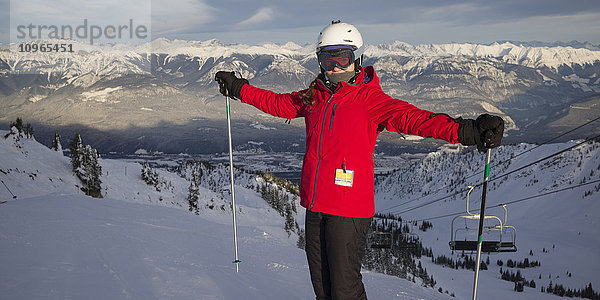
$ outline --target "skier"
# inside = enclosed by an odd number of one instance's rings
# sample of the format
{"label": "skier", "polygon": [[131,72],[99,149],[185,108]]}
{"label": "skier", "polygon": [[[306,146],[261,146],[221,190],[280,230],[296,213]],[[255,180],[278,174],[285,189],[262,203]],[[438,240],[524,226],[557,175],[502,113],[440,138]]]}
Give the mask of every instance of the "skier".
{"label": "skier", "polygon": [[440,139],[465,145],[476,145],[479,150],[499,146],[503,135],[504,123],[500,117],[486,114],[480,115],[476,120],[458,118],[419,109],[403,101],[390,97],[383,92],[373,67],[362,67],[363,40],[361,34],[353,25],[336,21],[324,28],[318,36],[316,52],[321,72],[306,90],[280,94],[252,86],[246,79],[236,77],[234,72],[218,71],[215,77],[219,84],[221,93],[240,100],[274,116],[290,119],[304,117],[306,127],[306,151],[304,156],[301,177],[301,205],[306,208],[306,252],[312,284],[317,299],[367,299],[360,271],[365,249],[367,232],[374,213],[374,163],[372,158],[378,134],[385,129],[389,131]]}

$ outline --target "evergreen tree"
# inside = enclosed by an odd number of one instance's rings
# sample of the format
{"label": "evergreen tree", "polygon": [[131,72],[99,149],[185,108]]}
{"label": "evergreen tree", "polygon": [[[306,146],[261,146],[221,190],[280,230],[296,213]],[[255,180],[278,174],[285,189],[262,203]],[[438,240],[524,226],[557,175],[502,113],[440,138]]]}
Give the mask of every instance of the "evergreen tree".
{"label": "evergreen tree", "polygon": [[101,167],[98,161],[99,155],[97,150],[88,145],[84,146],[80,134],[76,133],[73,140],[69,143],[71,154],[71,159],[72,169],[75,174],[83,184],[82,190],[88,195],[93,197],[100,198],[102,197],[101,192],[101,182],[100,177],[102,173]]}
{"label": "evergreen tree", "polygon": [[102,176],[102,170],[101,166],[99,162],[100,155],[97,149],[92,149],[91,158],[92,156],[92,166],[91,164],[92,172],[92,190],[96,193],[97,193],[95,197],[102,197],[101,194],[101,181],[100,177]]}
{"label": "evergreen tree", "polygon": [[30,123],[26,123],[28,124],[24,127],[24,133],[27,138],[32,138],[33,136],[34,130]]}
{"label": "evergreen tree", "polygon": [[298,236],[297,247],[301,249],[305,249],[306,243],[305,237],[305,233],[303,229],[299,229],[298,232]]}
{"label": "evergreen tree", "polygon": [[59,134],[57,133],[55,133],[52,146],[52,149],[56,151],[61,153],[63,152],[61,142],[61,138]]}
{"label": "evergreen tree", "polygon": [[100,177],[102,174],[102,170],[100,165],[98,161],[99,155],[96,149],[93,149],[90,145],[86,145],[84,149],[84,156],[85,158],[84,163],[86,176],[85,180],[87,187],[87,194],[92,197],[101,198],[101,181]]}
{"label": "evergreen tree", "polygon": [[189,205],[189,209],[190,211],[196,213],[194,214],[199,214],[198,200],[199,198],[199,189],[198,184],[196,180],[192,180],[189,187],[188,192],[187,200]]}
{"label": "evergreen tree", "polygon": [[297,195],[293,194],[292,199],[291,206],[293,213],[297,213],[296,203],[297,201],[297,197],[298,199]]}
{"label": "evergreen tree", "polygon": [[[154,173],[152,169],[147,161],[146,160],[143,164],[141,172],[141,176],[144,181],[149,185],[156,186],[157,182],[158,183],[154,175]],[[193,177],[192,180],[196,180]]]}
{"label": "evergreen tree", "polygon": [[12,127],[16,127],[18,131],[18,133],[22,133],[24,128],[23,123],[23,121],[19,116],[16,120],[16,122],[11,122],[10,125],[11,129]]}
{"label": "evergreen tree", "polygon": [[515,263],[510,259],[508,259],[507,264],[508,267],[513,268],[515,265]]}
{"label": "evergreen tree", "polygon": [[291,206],[288,201],[285,204],[285,224],[284,228],[287,233],[288,233],[288,237],[290,236],[292,231],[295,231],[295,227],[296,221],[295,223],[294,215],[292,211]]}
{"label": "evergreen tree", "polygon": [[514,290],[518,292],[523,292],[524,288],[524,286],[522,282],[521,281],[517,281],[514,286]]}
{"label": "evergreen tree", "polygon": [[[163,188],[168,190],[172,190],[173,186],[171,183],[160,177],[159,173],[155,170],[150,167],[147,161],[142,164],[141,175],[142,179],[149,185],[153,186],[157,190],[155,191],[161,192]],[[199,173],[203,172],[193,167],[192,172],[191,180],[196,181],[198,186],[200,185],[200,180],[196,173],[201,172]]]}
{"label": "evergreen tree", "polygon": [[70,153],[71,157],[72,170],[76,176],[81,177],[83,171],[82,167],[83,163],[83,145],[81,137],[78,131],[72,140],[69,144]]}

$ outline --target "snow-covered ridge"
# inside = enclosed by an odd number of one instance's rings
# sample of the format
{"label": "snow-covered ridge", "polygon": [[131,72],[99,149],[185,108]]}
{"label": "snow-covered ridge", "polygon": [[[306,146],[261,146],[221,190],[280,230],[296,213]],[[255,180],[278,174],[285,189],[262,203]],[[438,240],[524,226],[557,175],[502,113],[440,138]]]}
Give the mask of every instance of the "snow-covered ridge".
{"label": "snow-covered ridge", "polygon": [[477,57],[495,58],[508,63],[522,65],[530,67],[539,67],[546,66],[552,68],[556,68],[562,65],[585,64],[592,64],[600,60],[600,51],[596,51],[582,48],[577,48],[560,46],[554,47],[532,47],[521,45],[516,45],[510,42],[496,43],[489,45],[466,43],[434,44],[412,45],[397,41],[391,44],[381,44],[377,46],[367,46],[365,50],[365,55],[369,57],[381,57],[397,55],[397,56],[422,57],[468,56]]}
{"label": "snow-covered ridge", "polygon": [[[284,44],[265,43],[260,45],[252,45],[240,44],[226,45],[215,39],[204,41],[169,40],[164,38],[159,38],[149,43],[151,52],[155,54],[166,54],[172,56],[181,55],[185,55],[193,57],[212,58],[228,57],[234,54],[259,55],[281,55],[291,57],[302,57],[312,54],[314,50],[314,46],[310,45],[301,46],[292,42]],[[147,48],[143,44],[142,49]]]}
{"label": "snow-covered ridge", "polygon": [[[215,39],[202,41],[169,40],[162,37],[148,43],[137,46],[121,44],[99,45],[91,45],[75,41],[56,40],[48,41],[54,43],[72,43],[75,50],[74,54],[40,53],[24,53],[4,51],[0,51],[0,59],[8,62],[11,67],[24,60],[36,59],[50,63],[62,59],[75,61],[77,57],[86,58],[79,63],[101,62],[120,58],[130,61],[138,61],[147,59],[152,54],[165,54],[169,57],[180,56],[197,57],[201,59],[230,57],[237,54],[246,55],[265,55],[282,56],[300,60],[312,57],[314,53],[314,45],[300,45],[290,42],[283,44],[266,43],[258,45],[234,44],[226,45]],[[365,45],[365,56],[375,58],[394,56],[419,57],[419,58],[436,57],[466,56],[497,59],[503,62],[531,67],[545,67],[556,68],[562,65],[580,65],[591,64],[600,61],[600,51],[583,48],[578,48],[567,46],[528,46],[524,43],[513,43],[509,42],[495,43],[488,45],[469,43],[428,44],[413,45],[397,41],[391,44]],[[7,49],[6,45],[0,45],[0,48]]]}

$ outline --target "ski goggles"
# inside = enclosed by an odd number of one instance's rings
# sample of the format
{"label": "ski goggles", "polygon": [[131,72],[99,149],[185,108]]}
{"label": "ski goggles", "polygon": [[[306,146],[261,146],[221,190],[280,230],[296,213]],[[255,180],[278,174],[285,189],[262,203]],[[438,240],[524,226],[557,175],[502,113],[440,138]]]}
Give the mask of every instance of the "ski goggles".
{"label": "ski goggles", "polygon": [[340,48],[332,50],[322,50],[317,53],[317,56],[320,67],[326,71],[332,71],[336,67],[345,70],[354,63],[355,58],[353,50],[345,48],[339,49]]}

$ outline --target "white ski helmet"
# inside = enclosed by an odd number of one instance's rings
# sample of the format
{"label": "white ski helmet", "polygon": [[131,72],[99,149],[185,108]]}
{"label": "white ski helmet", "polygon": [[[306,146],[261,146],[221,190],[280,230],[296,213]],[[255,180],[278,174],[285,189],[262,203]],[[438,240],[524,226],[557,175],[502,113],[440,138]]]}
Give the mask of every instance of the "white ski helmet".
{"label": "white ski helmet", "polygon": [[356,58],[360,58],[363,52],[363,42],[362,35],[355,26],[347,23],[343,23],[338,20],[327,26],[320,32],[317,42],[316,48],[316,52],[319,52],[323,47],[337,45],[344,45],[353,47]]}

